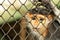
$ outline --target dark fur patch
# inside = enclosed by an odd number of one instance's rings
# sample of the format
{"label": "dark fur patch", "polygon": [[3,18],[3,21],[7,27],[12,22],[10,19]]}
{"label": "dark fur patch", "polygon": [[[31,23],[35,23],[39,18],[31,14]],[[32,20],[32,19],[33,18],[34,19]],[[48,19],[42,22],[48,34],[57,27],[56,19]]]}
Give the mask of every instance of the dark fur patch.
{"label": "dark fur patch", "polygon": [[38,14],[36,13],[46,15],[51,13],[53,11],[49,12],[51,11],[49,9],[39,8],[35,8],[30,10],[29,9],[30,13],[34,14]]}

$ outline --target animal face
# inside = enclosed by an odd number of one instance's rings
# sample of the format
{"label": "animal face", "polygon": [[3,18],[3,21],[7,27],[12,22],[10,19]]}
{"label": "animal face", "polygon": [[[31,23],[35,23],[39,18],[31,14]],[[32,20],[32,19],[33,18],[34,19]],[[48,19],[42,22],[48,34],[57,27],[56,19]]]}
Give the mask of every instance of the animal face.
{"label": "animal face", "polygon": [[[47,15],[37,14],[27,13],[26,17],[27,19],[31,24],[29,27],[32,28],[30,29],[36,32],[37,32],[37,31],[45,37],[46,36],[48,32],[48,26],[49,28],[48,24],[52,21],[53,18],[52,15],[49,15],[45,16]],[[32,25],[32,26],[31,27],[31,25]]]}

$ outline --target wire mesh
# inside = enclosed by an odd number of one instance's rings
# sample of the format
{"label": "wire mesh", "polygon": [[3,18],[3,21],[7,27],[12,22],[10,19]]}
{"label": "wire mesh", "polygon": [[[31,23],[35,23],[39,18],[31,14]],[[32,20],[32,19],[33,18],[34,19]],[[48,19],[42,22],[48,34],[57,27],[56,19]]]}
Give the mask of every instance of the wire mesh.
{"label": "wire mesh", "polygon": [[[55,19],[57,18],[58,20],[58,17],[54,15],[54,12],[52,10],[50,5],[46,2],[44,3],[43,1],[39,0],[0,0],[0,40],[60,40],[60,23]],[[55,3],[55,0],[53,0],[53,3],[57,6],[58,10],[60,6],[59,7],[60,3],[60,0],[57,0],[59,1]],[[59,16],[60,18],[60,15]],[[60,22],[60,19],[59,20]]]}

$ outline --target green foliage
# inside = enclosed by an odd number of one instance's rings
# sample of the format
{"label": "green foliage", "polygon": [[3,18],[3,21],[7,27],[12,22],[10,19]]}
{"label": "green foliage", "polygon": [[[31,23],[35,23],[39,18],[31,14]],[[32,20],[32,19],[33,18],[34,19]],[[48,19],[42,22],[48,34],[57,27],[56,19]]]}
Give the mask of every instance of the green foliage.
{"label": "green foliage", "polygon": [[60,0],[52,0],[57,7],[59,10],[60,8]]}

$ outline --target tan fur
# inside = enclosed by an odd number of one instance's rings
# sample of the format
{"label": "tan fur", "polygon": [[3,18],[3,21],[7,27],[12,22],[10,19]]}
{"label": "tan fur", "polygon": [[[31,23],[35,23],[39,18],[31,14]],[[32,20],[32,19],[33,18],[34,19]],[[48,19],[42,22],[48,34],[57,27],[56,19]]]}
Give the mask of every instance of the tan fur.
{"label": "tan fur", "polygon": [[[52,21],[53,18],[52,15],[48,15],[47,18],[46,15],[42,15],[42,14],[32,14],[32,13],[27,13],[26,17],[28,21],[30,21],[33,26],[33,27],[29,26],[30,28],[32,28],[33,31],[37,32],[38,31],[40,34],[42,34],[43,37],[46,37],[47,34],[48,34],[48,24]],[[45,19],[42,21],[42,23],[39,22],[40,18]],[[36,19],[35,20],[32,20],[32,17],[36,16]],[[37,28],[37,29],[34,29],[34,28]],[[33,27],[35,27],[33,28]],[[39,24],[40,23],[40,24]]]}

